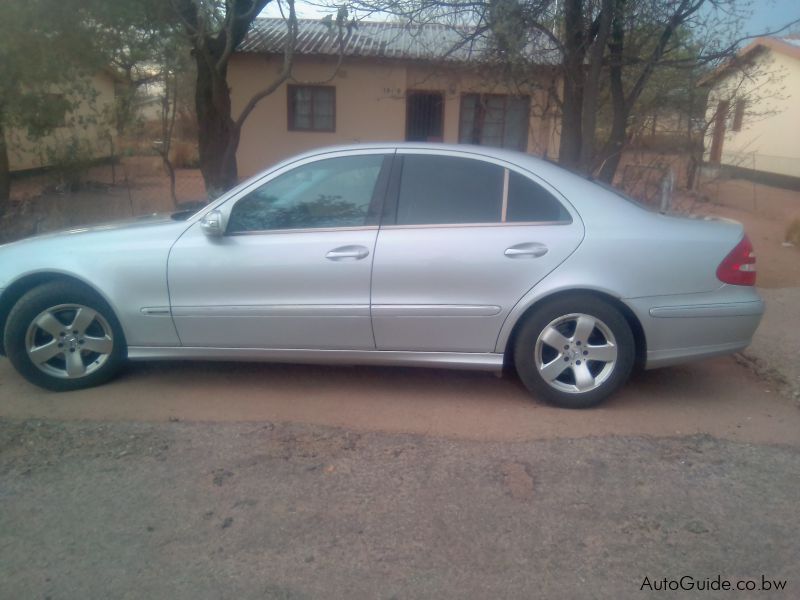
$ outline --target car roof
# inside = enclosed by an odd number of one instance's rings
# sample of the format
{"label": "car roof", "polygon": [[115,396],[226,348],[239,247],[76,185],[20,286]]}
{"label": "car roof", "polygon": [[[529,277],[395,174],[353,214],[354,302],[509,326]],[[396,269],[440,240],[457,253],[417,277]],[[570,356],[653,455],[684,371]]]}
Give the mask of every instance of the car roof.
{"label": "car roof", "polygon": [[304,158],[332,152],[385,149],[390,150],[435,150],[472,155],[500,160],[528,169],[546,179],[550,176],[558,178],[571,177],[585,181],[585,178],[579,176],[550,161],[519,151],[480,145],[468,144],[452,144],[421,142],[373,142],[328,146],[316,148],[290,158],[291,162]]}
{"label": "car roof", "polygon": [[621,211],[625,213],[640,212],[641,208],[628,201],[622,199],[620,195],[595,184],[586,178],[547,160],[518,151],[479,145],[431,143],[427,142],[398,142],[386,141],[337,145],[318,147],[292,157],[273,165],[261,174],[273,172],[301,160],[322,156],[329,153],[372,150],[405,150],[440,151],[474,157],[478,159],[485,158],[503,161],[527,171],[548,184],[576,209],[581,218],[588,217],[595,219],[608,217],[608,208],[615,207],[614,212]]}

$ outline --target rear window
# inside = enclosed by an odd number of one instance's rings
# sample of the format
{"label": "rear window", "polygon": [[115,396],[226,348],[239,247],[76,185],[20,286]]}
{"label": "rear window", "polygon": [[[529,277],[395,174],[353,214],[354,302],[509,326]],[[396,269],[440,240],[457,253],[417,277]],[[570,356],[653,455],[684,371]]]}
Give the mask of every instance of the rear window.
{"label": "rear window", "polygon": [[405,155],[403,159],[397,214],[397,225],[490,223],[501,222],[503,184],[503,169],[496,165],[477,160],[454,157],[425,155]]}
{"label": "rear window", "polygon": [[528,178],[510,170],[509,174],[508,191],[507,222],[570,222],[572,218],[560,202],[550,193],[540,185]]}

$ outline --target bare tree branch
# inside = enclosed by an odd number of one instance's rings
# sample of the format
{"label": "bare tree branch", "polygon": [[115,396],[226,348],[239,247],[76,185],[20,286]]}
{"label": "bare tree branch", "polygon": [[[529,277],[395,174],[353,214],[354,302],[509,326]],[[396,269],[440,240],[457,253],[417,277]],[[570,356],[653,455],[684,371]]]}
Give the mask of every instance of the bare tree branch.
{"label": "bare tree branch", "polygon": [[271,94],[280,87],[283,83],[289,79],[292,71],[295,47],[298,33],[298,21],[297,19],[294,0],[287,0],[289,8],[289,14],[286,22],[288,30],[286,41],[284,48],[283,65],[281,72],[276,79],[251,97],[236,120],[235,123],[236,128],[240,130],[245,121],[260,101]]}

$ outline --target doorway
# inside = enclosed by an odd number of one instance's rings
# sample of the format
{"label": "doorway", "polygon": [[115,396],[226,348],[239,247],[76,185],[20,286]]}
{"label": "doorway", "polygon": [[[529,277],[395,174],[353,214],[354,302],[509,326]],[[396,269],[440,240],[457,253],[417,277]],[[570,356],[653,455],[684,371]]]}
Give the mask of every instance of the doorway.
{"label": "doorway", "polygon": [[439,92],[417,91],[410,91],[407,96],[406,141],[425,142],[443,142],[443,115],[444,103],[443,94]]}
{"label": "doorway", "polygon": [[730,105],[728,101],[720,101],[718,105],[715,120],[712,141],[709,158],[711,163],[717,165],[721,163],[722,151],[726,128],[726,122]]}

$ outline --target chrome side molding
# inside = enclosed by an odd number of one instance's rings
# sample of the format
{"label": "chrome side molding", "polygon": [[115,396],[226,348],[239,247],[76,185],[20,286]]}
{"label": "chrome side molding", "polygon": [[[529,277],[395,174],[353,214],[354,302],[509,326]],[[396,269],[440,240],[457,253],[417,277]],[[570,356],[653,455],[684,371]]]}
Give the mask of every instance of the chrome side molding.
{"label": "chrome side molding", "polygon": [[156,359],[224,361],[228,360],[309,364],[344,364],[406,366],[494,371],[503,370],[503,354],[495,353],[414,352],[410,351],[352,350],[263,349],[251,348],[171,347],[142,347],[130,346],[128,350],[128,359],[133,360],[147,360]]}

